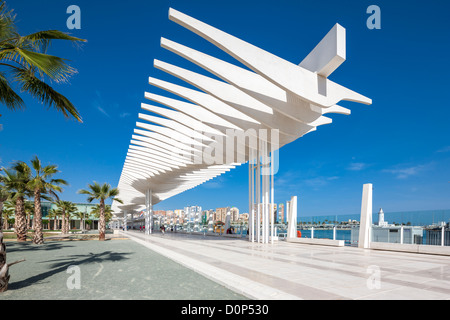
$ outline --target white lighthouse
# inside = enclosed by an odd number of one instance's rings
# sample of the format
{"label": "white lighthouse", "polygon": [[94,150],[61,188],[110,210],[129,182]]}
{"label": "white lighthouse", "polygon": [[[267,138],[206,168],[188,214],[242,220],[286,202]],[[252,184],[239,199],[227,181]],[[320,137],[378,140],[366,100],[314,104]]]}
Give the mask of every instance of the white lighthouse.
{"label": "white lighthouse", "polygon": [[384,220],[384,213],[381,207],[380,210],[378,214],[378,226],[386,227],[388,225],[387,221]]}

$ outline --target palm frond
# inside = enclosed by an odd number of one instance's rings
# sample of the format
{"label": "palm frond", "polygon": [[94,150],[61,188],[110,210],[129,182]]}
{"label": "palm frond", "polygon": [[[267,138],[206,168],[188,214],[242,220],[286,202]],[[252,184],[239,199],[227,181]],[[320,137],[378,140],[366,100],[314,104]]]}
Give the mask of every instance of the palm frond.
{"label": "palm frond", "polygon": [[41,162],[37,156],[34,156],[34,157],[31,161],[32,166],[34,170],[35,170],[37,175],[40,175],[41,170],[42,166],[41,168]]}
{"label": "palm frond", "polygon": [[123,204],[123,200],[122,200],[118,198],[112,198],[113,201],[116,201],[122,204]]}
{"label": "palm frond", "polygon": [[70,184],[65,180],[63,179],[54,179],[50,180],[50,182],[51,184],[66,185],[66,186]]}
{"label": "palm frond", "polygon": [[24,109],[25,105],[23,100],[20,97],[11,87],[9,83],[4,74],[0,72],[0,103],[4,104],[8,109],[13,110],[19,110]]}
{"label": "palm frond", "polygon": [[52,201],[54,201],[54,198],[45,194],[41,194],[41,198],[51,202]]}
{"label": "palm frond", "polygon": [[76,192],[80,194],[91,195],[91,191],[83,189],[81,189]]}
{"label": "palm frond", "polygon": [[0,56],[1,60],[6,60],[15,62],[28,69],[32,69],[34,68],[38,70],[41,76],[46,75],[51,79],[57,82],[66,82],[73,74],[77,73],[77,70],[66,63],[67,60],[59,57],[42,53],[36,52],[14,45],[8,44],[8,47],[5,45],[1,47],[1,54]]}
{"label": "palm frond", "polygon": [[61,94],[56,91],[50,86],[44,82],[38,79],[31,70],[23,69],[19,69],[14,71],[15,75],[15,79],[21,87],[21,90],[26,92],[44,104],[54,108],[61,112],[67,118],[69,118],[69,115],[73,116],[77,121],[82,122],[81,117],[77,110],[69,100]]}
{"label": "palm frond", "polygon": [[17,34],[16,29],[14,22],[16,16],[13,12],[13,10],[8,10],[4,1],[0,1],[0,39],[7,39],[13,37]]}
{"label": "palm frond", "polygon": [[73,37],[66,33],[62,32],[58,30],[44,30],[46,31],[41,31],[24,36],[21,37],[21,40],[25,42],[29,42],[36,50],[40,50],[40,52],[46,52],[46,51],[50,45],[51,40],[66,40],[74,43],[85,42],[87,41],[84,39]]}

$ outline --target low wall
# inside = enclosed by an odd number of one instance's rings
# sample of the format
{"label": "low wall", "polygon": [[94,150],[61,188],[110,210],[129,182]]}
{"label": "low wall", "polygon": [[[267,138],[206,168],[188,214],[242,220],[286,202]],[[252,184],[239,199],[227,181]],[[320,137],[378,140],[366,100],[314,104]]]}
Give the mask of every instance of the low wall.
{"label": "low wall", "polygon": [[299,243],[305,244],[318,245],[333,246],[342,247],[345,245],[345,241],[343,240],[320,239],[302,238],[286,238],[286,242]]}
{"label": "low wall", "polygon": [[450,256],[450,247],[448,246],[423,245],[413,244],[385,243],[387,242],[370,242],[370,249],[391,251],[416,253],[429,254],[443,255]]}

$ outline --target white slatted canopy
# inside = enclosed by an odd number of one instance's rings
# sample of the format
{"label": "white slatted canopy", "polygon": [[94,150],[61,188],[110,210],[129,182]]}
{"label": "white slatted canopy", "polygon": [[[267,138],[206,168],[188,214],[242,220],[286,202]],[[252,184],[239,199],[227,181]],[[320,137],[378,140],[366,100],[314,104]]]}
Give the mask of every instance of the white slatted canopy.
{"label": "white slatted canopy", "polygon": [[[179,97],[175,99],[145,91],[146,102],[141,104],[142,112],[136,125],[118,184],[120,195],[125,204],[113,203],[113,210],[117,215],[123,210],[145,209],[145,193],[151,189],[151,203],[155,204],[214,178],[249,160],[248,144],[250,139],[236,142],[241,148],[236,147],[231,161],[218,163],[210,152],[210,145],[220,137],[225,139],[230,136],[229,129],[253,133],[261,129],[279,131],[275,147],[279,148],[315,130],[319,126],[329,124],[333,121],[324,115],[331,113],[349,115],[351,111],[336,104],[345,100],[371,105],[372,100],[328,79],[332,72],[340,66],[346,57],[345,40],[345,29],[337,24],[332,29],[300,64],[296,65],[178,11],[169,9],[169,19],[195,33],[227,53],[249,69],[244,68],[216,58],[165,38],[161,38],[161,46],[206,70],[220,80],[179,67],[164,61],[154,60],[155,67],[195,87],[193,89],[149,76],[149,84]],[[265,139],[272,146],[272,136],[268,135]],[[234,162],[238,155],[242,161]]]}

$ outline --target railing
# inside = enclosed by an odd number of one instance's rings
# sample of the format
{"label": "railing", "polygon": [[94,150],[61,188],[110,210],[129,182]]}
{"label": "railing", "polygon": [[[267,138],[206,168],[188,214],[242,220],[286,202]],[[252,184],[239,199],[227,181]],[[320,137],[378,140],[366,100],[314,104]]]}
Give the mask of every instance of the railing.
{"label": "railing", "polygon": [[[385,226],[378,226],[378,214],[374,213],[372,218],[373,224],[371,231],[371,242],[377,242],[441,246],[450,246],[450,231],[448,225],[450,218],[450,210],[429,210],[425,211],[401,212],[384,213]],[[298,228],[302,233],[302,237],[321,239],[325,239],[344,240],[346,245],[351,246],[357,246],[359,239],[359,224],[360,216],[357,214],[350,214],[346,215],[334,215],[320,216],[298,217]],[[442,234],[442,226],[447,226]],[[334,236],[332,229],[336,230]]]}

